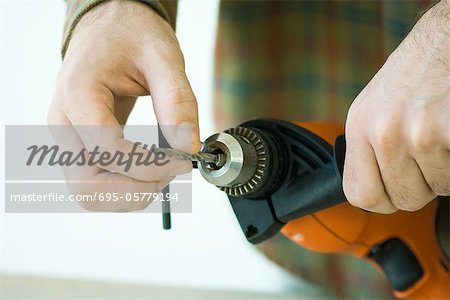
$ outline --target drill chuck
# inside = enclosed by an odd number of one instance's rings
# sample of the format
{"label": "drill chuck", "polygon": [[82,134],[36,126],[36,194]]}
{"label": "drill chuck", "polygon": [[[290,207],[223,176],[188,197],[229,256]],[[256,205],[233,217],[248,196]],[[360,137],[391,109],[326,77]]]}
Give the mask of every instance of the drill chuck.
{"label": "drill chuck", "polygon": [[217,186],[223,191],[229,195],[234,196],[248,196],[257,193],[264,185],[267,180],[270,161],[270,149],[267,142],[257,130],[244,127],[237,127],[229,129],[222,133],[215,134],[209,137],[204,143],[201,153],[209,153],[218,155],[222,160],[219,165],[201,161],[198,166],[201,174],[207,181]]}

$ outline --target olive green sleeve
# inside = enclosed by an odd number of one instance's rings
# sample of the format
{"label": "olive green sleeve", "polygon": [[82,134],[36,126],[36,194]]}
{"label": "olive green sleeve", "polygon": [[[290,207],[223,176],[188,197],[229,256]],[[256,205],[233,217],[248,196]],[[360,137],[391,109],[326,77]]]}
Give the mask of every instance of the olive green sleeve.
{"label": "olive green sleeve", "polygon": [[[114,0],[66,0],[67,4],[67,8],[66,21],[64,27],[62,49],[62,56],[64,57],[71,39],[73,31],[78,23],[85,14],[93,8],[101,3]],[[177,9],[178,0],[135,0],[146,4],[153,9],[175,29]]]}

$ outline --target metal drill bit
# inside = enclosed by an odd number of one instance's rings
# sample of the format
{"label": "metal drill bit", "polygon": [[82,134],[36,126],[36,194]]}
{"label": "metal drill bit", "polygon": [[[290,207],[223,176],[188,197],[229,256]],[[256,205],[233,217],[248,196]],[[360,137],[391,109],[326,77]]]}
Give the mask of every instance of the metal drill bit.
{"label": "metal drill bit", "polygon": [[209,163],[214,164],[218,164],[220,159],[219,155],[210,153],[200,153],[192,154],[179,150],[168,148],[155,148],[154,152],[157,153],[164,153],[170,157],[173,157],[186,160]]}
{"label": "metal drill bit", "polygon": [[[171,221],[171,208],[169,199],[168,195],[170,195],[170,185],[167,185],[167,186],[163,188],[161,196],[163,201],[161,201],[162,215],[163,228],[164,230],[168,230],[172,228]],[[158,123],[158,134],[159,146],[162,147],[168,147],[169,145],[162,132],[160,125]]]}

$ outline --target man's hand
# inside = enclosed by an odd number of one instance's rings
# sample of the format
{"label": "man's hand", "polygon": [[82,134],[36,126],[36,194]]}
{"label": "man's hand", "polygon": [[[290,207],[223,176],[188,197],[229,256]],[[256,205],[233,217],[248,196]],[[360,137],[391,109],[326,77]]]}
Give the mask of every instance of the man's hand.
{"label": "man's hand", "polygon": [[[129,153],[133,147],[133,143],[124,139],[121,127],[125,122],[138,96],[151,95],[156,116],[160,124],[173,126],[163,127],[164,135],[172,147],[190,152],[197,152],[200,147],[198,125],[197,102],[185,74],[183,57],[173,30],[170,25],[146,5],[133,1],[109,1],[98,6],[84,16],[75,29],[58,78],[54,99],[48,115],[48,124],[53,125],[73,125],[75,129],[73,136],[62,136],[56,132],[52,133],[59,142],[71,141],[67,146],[74,150],[85,148],[89,150],[98,145],[101,151]],[[163,188],[175,175],[191,171],[192,165],[187,161],[176,161],[172,159],[170,163],[161,167],[135,167],[126,172],[116,165],[99,168],[95,166],[66,170],[66,177],[88,180],[102,180],[109,183],[120,182],[121,189],[131,192],[156,192]],[[93,210],[108,210],[119,211],[141,209],[147,206],[142,203],[126,204],[109,206],[104,203],[90,203],[85,208]],[[79,125],[96,125],[109,129],[107,134],[96,134],[80,129]],[[89,193],[93,191],[77,190],[77,193]]]}
{"label": "man's hand", "polygon": [[441,1],[423,16],[399,47],[393,52],[384,65],[355,100],[349,111],[346,126],[347,149],[343,183],[346,196],[351,204],[364,209],[381,213],[392,213],[398,210],[414,211],[420,209],[439,195],[450,195],[450,1]]}

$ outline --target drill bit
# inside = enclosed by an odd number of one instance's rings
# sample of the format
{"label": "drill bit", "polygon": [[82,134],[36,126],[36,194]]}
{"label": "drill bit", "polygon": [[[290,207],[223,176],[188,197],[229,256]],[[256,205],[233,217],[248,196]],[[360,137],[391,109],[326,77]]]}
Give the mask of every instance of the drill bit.
{"label": "drill bit", "polygon": [[196,162],[203,162],[211,164],[216,164],[218,165],[220,160],[220,156],[216,154],[209,153],[205,153],[201,152],[201,153],[192,154],[179,150],[168,148],[155,148],[154,152],[157,153],[164,153],[170,157],[174,157],[179,159],[195,161]]}
{"label": "drill bit", "polygon": [[[165,201],[161,201],[163,229],[167,230],[171,229],[172,225],[171,224],[171,210],[170,201],[166,200],[170,200],[168,196],[170,193],[170,185],[168,185],[162,189],[162,200],[164,200]],[[158,123],[158,134],[159,146],[162,147],[168,147],[169,145],[162,132],[160,125]]]}

